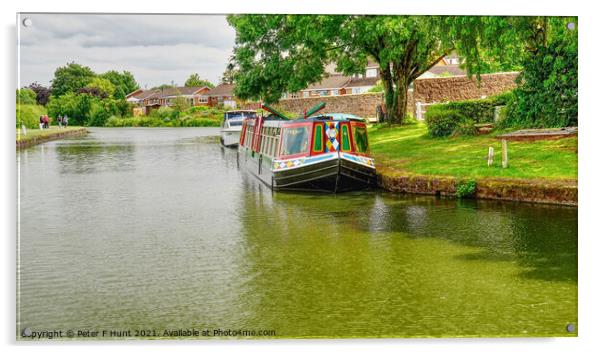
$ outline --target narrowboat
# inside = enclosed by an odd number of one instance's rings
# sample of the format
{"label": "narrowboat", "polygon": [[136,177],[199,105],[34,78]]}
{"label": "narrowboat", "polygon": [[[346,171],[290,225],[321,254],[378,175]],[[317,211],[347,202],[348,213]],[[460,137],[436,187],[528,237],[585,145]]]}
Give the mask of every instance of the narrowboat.
{"label": "narrowboat", "polygon": [[243,120],[247,118],[253,118],[257,117],[257,113],[252,110],[232,110],[224,113],[224,117],[221,124],[220,135],[220,141],[223,146],[228,147],[236,147],[239,143]]}
{"label": "narrowboat", "polygon": [[306,112],[304,118],[290,119],[268,106],[261,107],[273,114],[266,117],[258,116],[244,120],[238,150],[239,163],[274,190],[310,190],[315,191],[340,192],[365,188],[376,184],[376,174],[374,161],[369,154],[368,136],[366,124],[361,118],[343,114],[325,114],[312,116]]}

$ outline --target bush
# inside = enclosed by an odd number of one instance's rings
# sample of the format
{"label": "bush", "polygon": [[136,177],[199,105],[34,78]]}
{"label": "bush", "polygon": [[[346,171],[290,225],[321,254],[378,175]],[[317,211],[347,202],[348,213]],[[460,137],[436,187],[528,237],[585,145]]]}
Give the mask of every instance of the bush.
{"label": "bush", "polygon": [[37,97],[36,93],[32,90],[28,88],[21,88],[23,89],[18,89],[16,92],[16,102],[17,104],[28,105],[34,105],[37,103],[36,98]]}
{"label": "bush", "polygon": [[473,136],[477,134],[477,128],[475,127],[475,123],[473,120],[469,119],[465,119],[457,123],[457,124],[452,134],[454,136]]}
{"label": "bush", "polygon": [[112,116],[105,121],[105,126],[110,127],[218,127],[220,124],[220,120],[213,119],[199,118],[188,116],[179,117],[172,120],[166,120],[157,116],[145,116],[121,118],[114,116]]}
{"label": "bush", "polygon": [[157,117],[162,119],[166,119],[167,118],[168,120],[176,117],[177,116],[177,112],[173,109],[170,107],[166,106],[162,106],[156,110],[151,111],[151,116]]}
{"label": "bush", "polygon": [[523,62],[524,69],[517,79],[518,86],[514,91],[513,101],[508,105],[507,118],[500,123],[505,127],[539,128],[575,126],[578,124],[578,77],[577,30],[569,35],[552,41],[546,46],[538,46],[536,53],[529,56]]}
{"label": "bush", "polygon": [[469,120],[459,112],[455,110],[447,108],[445,105],[432,105],[427,111],[425,117],[425,121],[427,125],[429,135],[433,137],[445,137],[451,135],[456,128],[459,122]]}
{"label": "bush", "polygon": [[39,128],[39,117],[48,113],[44,106],[32,104],[17,104],[16,109],[16,127],[20,128],[22,123],[27,128],[32,129]]}
{"label": "bush", "polygon": [[465,182],[459,182],[456,187],[456,197],[459,198],[469,198],[474,196],[476,192],[476,182],[473,180]]}
{"label": "bush", "polygon": [[482,99],[453,102],[433,105],[429,107],[425,115],[427,125],[431,136],[448,136],[452,134],[457,135],[473,135],[477,132],[474,128],[474,124],[481,123],[493,123],[495,114],[495,107],[503,105],[512,100],[512,92],[507,92],[502,94]]}
{"label": "bush", "polygon": [[49,115],[56,117],[59,115],[68,115],[71,125],[104,126],[111,116],[121,116],[130,114],[130,104],[123,100],[117,100],[108,98],[102,99],[92,95],[83,93],[82,94],[68,93],[58,97],[52,96],[47,106]]}

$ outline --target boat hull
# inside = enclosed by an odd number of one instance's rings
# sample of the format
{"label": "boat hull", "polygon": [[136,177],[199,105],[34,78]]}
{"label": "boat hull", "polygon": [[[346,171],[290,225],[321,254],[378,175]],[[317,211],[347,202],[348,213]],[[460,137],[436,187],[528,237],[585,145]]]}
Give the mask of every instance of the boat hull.
{"label": "boat hull", "polygon": [[274,160],[253,153],[242,146],[239,150],[239,163],[274,190],[305,190],[331,192],[341,192],[372,187],[376,185],[376,174],[372,158],[337,152],[313,156],[282,160]]}
{"label": "boat hull", "polygon": [[241,130],[242,129],[235,129],[230,128],[226,129],[222,129],[220,132],[220,141],[223,146],[228,147],[234,147],[238,146],[240,138]]}

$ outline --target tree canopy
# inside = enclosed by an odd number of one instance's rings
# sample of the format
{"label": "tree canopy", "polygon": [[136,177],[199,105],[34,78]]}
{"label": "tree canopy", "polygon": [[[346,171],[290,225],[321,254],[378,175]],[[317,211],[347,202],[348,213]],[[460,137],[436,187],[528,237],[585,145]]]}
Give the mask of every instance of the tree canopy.
{"label": "tree canopy", "polygon": [[73,92],[77,92],[89,84],[96,75],[89,67],[78,64],[72,61],[65,66],[57,68],[54,74],[54,77],[52,81],[51,90],[53,96],[60,96],[66,93]]}
{"label": "tree canopy", "polygon": [[16,102],[19,104],[36,104],[36,93],[32,90],[28,88],[23,88],[21,89],[17,89],[16,92]]}
{"label": "tree canopy", "polygon": [[51,94],[51,90],[47,87],[43,86],[37,82],[33,82],[28,86],[27,87],[36,93],[36,100],[37,104],[46,106]]}
{"label": "tree canopy", "polygon": [[132,73],[128,71],[119,72],[115,70],[112,70],[100,75],[101,78],[109,80],[113,85],[115,89],[113,95],[114,98],[119,99],[124,99],[126,95],[140,88],[134,77]]}
{"label": "tree canopy", "polygon": [[212,83],[207,80],[203,79],[201,79],[198,73],[194,73],[189,76],[184,85],[186,87],[201,87],[206,86],[213,89],[214,85]]}
{"label": "tree canopy", "polygon": [[230,15],[227,20],[236,31],[236,45],[234,51],[234,60],[239,67],[234,76],[237,84],[236,93],[239,97],[247,99],[262,99],[269,103],[275,102],[286,92],[294,92],[305,88],[311,83],[319,82],[324,76],[326,65],[332,62],[336,64],[337,70],[348,75],[362,72],[370,58],[378,63],[385,94],[386,109],[389,120],[393,123],[401,123],[406,116],[407,104],[407,90],[412,82],[451,52],[456,51],[464,60],[464,65],[470,75],[488,72],[492,63],[513,57],[521,47],[517,36],[518,30],[507,30],[510,24],[505,17],[454,16],[367,16],[343,15]]}

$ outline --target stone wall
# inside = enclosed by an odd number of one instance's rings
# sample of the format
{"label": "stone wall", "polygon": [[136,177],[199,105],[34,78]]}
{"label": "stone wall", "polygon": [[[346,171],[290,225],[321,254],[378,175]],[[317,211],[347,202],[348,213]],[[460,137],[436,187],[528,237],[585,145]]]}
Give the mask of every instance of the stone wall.
{"label": "stone wall", "polygon": [[306,110],[322,102],[326,102],[326,107],[319,113],[335,113],[340,112],[352,114],[362,117],[376,117],[376,107],[383,103],[383,93],[367,93],[362,94],[335,96],[330,96],[290,99],[281,100],[278,104],[273,106],[277,109],[291,112],[302,116]]}
{"label": "stone wall", "polygon": [[[480,86],[476,79],[463,76],[428,78],[419,79],[414,81],[414,90],[408,92],[408,113],[416,117],[416,102],[431,103],[476,99],[501,93],[512,89],[516,86],[515,81],[518,72],[510,72],[508,73],[482,74]],[[367,118],[372,118],[376,116],[376,107],[384,103],[384,97],[382,93],[367,93],[363,94],[286,99],[273,106],[278,109],[302,115],[304,111],[322,102],[326,102],[326,106],[322,113],[344,112]],[[241,107],[255,110],[257,107],[251,107],[252,103]]]}
{"label": "stone wall", "polygon": [[418,79],[414,83],[414,98],[415,102],[428,103],[454,101],[459,101],[471,99],[477,99],[483,96],[490,96],[511,90],[516,87],[515,80],[518,73],[516,72],[505,73],[485,74],[481,75],[481,81],[479,85],[475,77],[471,79],[465,76],[460,76]]}

